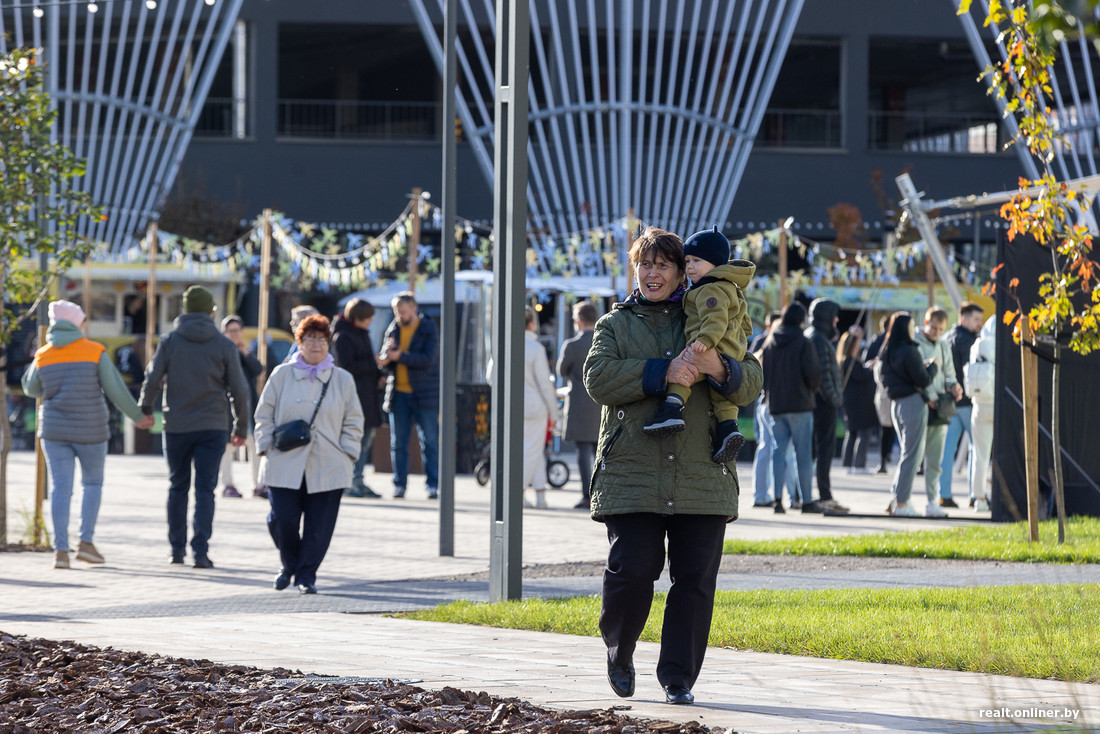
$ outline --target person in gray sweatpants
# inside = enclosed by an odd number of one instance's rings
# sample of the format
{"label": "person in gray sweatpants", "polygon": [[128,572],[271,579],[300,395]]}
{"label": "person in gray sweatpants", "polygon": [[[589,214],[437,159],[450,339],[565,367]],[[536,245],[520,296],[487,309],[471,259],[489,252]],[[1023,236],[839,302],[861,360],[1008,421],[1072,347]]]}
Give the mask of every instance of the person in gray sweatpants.
{"label": "person in gray sweatpants", "polygon": [[893,315],[887,337],[879,356],[882,363],[882,378],[888,395],[892,401],[891,416],[902,449],[892,488],[894,494],[887,513],[899,516],[915,516],[919,515],[909,502],[914,478],[923,457],[928,417],[928,407],[922,390],[930,384],[938,366],[931,360],[925,364],[914,338],[914,326],[910,313],[898,311]]}

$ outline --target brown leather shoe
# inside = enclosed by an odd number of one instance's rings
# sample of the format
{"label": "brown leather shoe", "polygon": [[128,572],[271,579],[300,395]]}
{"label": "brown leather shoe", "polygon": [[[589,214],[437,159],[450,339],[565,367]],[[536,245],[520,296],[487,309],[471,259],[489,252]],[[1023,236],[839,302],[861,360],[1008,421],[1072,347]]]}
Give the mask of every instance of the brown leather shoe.
{"label": "brown leather shoe", "polygon": [[103,564],[105,560],[92,543],[80,541],[76,557],[78,560],[93,564]]}

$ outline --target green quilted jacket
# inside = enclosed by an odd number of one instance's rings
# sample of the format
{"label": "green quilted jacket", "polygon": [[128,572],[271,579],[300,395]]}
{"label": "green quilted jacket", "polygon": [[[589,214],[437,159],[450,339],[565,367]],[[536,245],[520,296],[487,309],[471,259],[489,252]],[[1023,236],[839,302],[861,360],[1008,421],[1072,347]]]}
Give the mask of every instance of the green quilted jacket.
{"label": "green quilted jacket", "polygon": [[[584,366],[584,383],[591,397],[602,406],[600,433],[591,494],[591,514],[596,521],[606,515],[634,513],[725,515],[735,520],[738,514],[738,484],[735,464],[716,464],[711,459],[717,426],[708,395],[709,382],[695,383],[683,411],[687,430],[658,440],[643,434],[642,427],[657,412],[664,398],[668,363],[685,348],[684,315],[680,301],[652,304],[632,296],[596,323],[593,342]],[[761,392],[762,370],[755,358],[749,353],[740,364],[742,376],[740,386],[726,398],[740,406],[749,403]]]}

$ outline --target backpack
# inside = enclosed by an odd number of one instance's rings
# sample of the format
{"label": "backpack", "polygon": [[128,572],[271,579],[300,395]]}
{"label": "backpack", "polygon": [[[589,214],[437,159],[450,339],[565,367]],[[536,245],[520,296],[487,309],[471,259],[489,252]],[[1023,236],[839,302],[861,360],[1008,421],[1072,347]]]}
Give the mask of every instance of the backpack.
{"label": "backpack", "polygon": [[993,399],[995,387],[995,363],[980,358],[979,361],[969,362],[963,366],[964,385],[967,394],[972,398],[977,397]]}
{"label": "backpack", "polygon": [[887,393],[883,382],[882,371],[882,360],[876,360],[873,369],[875,387],[874,403],[878,419],[881,426],[888,427],[892,425],[891,410],[892,402]]}

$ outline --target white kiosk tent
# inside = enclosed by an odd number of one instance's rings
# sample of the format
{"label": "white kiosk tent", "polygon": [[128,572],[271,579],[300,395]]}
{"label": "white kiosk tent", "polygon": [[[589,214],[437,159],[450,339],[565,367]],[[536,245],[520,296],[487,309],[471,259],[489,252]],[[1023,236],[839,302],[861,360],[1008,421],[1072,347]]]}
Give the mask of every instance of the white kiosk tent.
{"label": "white kiosk tent", "polygon": [[58,111],[57,140],[87,162],[87,173],[71,185],[86,191],[106,209],[107,221],[82,221],[81,234],[108,244],[113,251],[124,251],[141,239],[150,223],[154,222],[174,181],[240,9],[243,0],[176,0],[158,3],[147,0],[99,0],[93,3],[68,0],[0,0],[0,53],[19,46],[43,49],[43,61],[49,65],[48,90]]}

